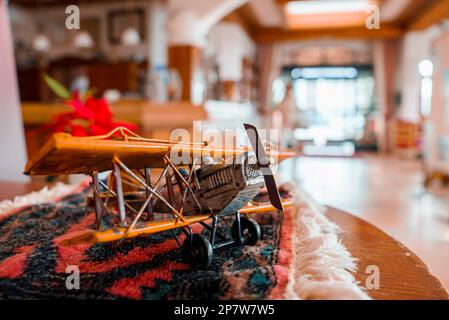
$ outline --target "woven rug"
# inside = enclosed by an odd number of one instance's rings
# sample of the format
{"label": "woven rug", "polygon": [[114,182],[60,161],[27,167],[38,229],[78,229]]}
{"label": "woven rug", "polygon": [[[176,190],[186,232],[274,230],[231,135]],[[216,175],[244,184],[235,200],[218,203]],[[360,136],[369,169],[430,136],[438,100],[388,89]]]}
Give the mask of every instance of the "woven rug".
{"label": "woven rug", "polygon": [[[12,209],[0,214],[0,299],[36,299],[59,298],[82,299],[279,299],[338,298],[363,299],[367,297],[354,282],[351,272],[355,270],[354,260],[339,242],[330,247],[324,243],[324,249],[335,250],[328,256],[316,256],[324,252],[322,244],[313,250],[308,241],[317,246],[317,239],[326,240],[335,230],[327,224],[323,215],[318,220],[311,205],[303,201],[298,201],[298,205],[280,214],[276,212],[256,214],[252,216],[261,226],[262,238],[256,246],[234,247],[216,250],[210,267],[206,270],[194,269],[184,263],[176,242],[167,232],[109,243],[65,247],[59,243],[69,235],[94,225],[94,213],[86,205],[85,201],[88,190],[85,184],[62,197],[57,197],[50,201],[42,195],[44,204],[35,200],[41,196],[37,193],[30,197],[32,205],[15,208],[14,203],[7,203]],[[67,266],[78,266],[80,273],[80,290],[66,289]],[[347,292],[342,296],[337,295],[335,289],[340,287]],[[296,237],[296,229],[301,229],[304,234],[300,237]],[[321,237],[318,231],[320,224],[326,237]],[[207,232],[196,226],[195,232]],[[313,235],[307,232],[308,227],[313,228]],[[321,267],[321,272],[316,272],[317,267]]]}

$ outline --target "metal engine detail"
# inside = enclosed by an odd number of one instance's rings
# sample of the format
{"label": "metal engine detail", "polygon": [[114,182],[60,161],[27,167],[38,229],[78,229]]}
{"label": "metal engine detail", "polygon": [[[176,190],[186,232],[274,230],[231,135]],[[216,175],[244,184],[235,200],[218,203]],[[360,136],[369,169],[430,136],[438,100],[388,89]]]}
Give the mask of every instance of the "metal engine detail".
{"label": "metal engine detail", "polygon": [[234,213],[257,195],[264,184],[263,176],[257,165],[257,161],[253,153],[246,153],[241,159],[240,163],[228,164],[215,164],[207,165],[197,169],[196,173],[200,187],[199,194],[199,200],[202,206],[211,210],[215,213],[226,214]]}

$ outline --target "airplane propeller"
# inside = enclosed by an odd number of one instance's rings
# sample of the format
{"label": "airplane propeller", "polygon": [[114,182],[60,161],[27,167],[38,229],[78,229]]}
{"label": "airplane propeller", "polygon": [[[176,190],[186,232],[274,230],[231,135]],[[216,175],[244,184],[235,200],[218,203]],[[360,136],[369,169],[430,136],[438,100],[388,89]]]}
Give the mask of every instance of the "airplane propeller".
{"label": "airplane propeller", "polygon": [[256,127],[250,124],[244,124],[245,129],[253,149],[256,155],[257,163],[259,168],[263,174],[269,197],[271,203],[277,210],[283,211],[283,207],[280,195],[270,166],[269,159],[267,158],[265,150]]}

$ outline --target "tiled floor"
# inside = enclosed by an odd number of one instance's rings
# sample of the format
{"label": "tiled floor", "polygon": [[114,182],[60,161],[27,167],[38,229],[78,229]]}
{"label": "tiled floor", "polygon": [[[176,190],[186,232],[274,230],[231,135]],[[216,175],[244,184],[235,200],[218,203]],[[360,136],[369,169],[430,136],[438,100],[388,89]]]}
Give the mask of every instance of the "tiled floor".
{"label": "tiled floor", "polygon": [[433,193],[423,194],[420,186],[421,176],[419,162],[412,160],[406,160],[383,156],[363,155],[359,158],[329,158],[307,157],[287,161],[281,165],[282,180],[291,180],[292,174],[297,182],[320,203],[338,208],[358,216],[375,225],[404,244],[417,254],[429,267],[430,271],[441,280],[445,287],[449,289],[449,191],[437,190]]}

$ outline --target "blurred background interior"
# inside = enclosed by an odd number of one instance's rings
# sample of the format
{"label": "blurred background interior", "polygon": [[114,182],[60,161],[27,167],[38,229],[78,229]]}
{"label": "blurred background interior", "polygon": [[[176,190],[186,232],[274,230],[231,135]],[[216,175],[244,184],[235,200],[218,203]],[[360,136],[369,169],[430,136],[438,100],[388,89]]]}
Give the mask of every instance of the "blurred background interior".
{"label": "blurred background interior", "polygon": [[[445,285],[449,288],[449,197],[449,49],[449,1],[445,0],[162,0],[106,1],[92,0],[0,0],[0,128],[2,152],[0,163],[0,181],[22,181],[29,178],[21,175],[26,160],[37,152],[52,132],[44,129],[58,115],[71,110],[50,89],[43,76],[47,74],[72,91],[83,94],[94,88],[95,97],[105,97],[115,119],[137,124],[137,132],[145,137],[168,138],[174,128],[183,128],[193,132],[193,120],[202,120],[202,125],[224,128],[239,128],[245,120],[266,127],[282,129],[280,143],[303,153],[302,157],[286,162],[280,170],[282,180],[294,180],[321,203],[343,209],[367,220],[406,244],[424,260]],[[72,11],[65,12],[72,3],[80,9],[80,29],[67,29],[66,21]]]}

